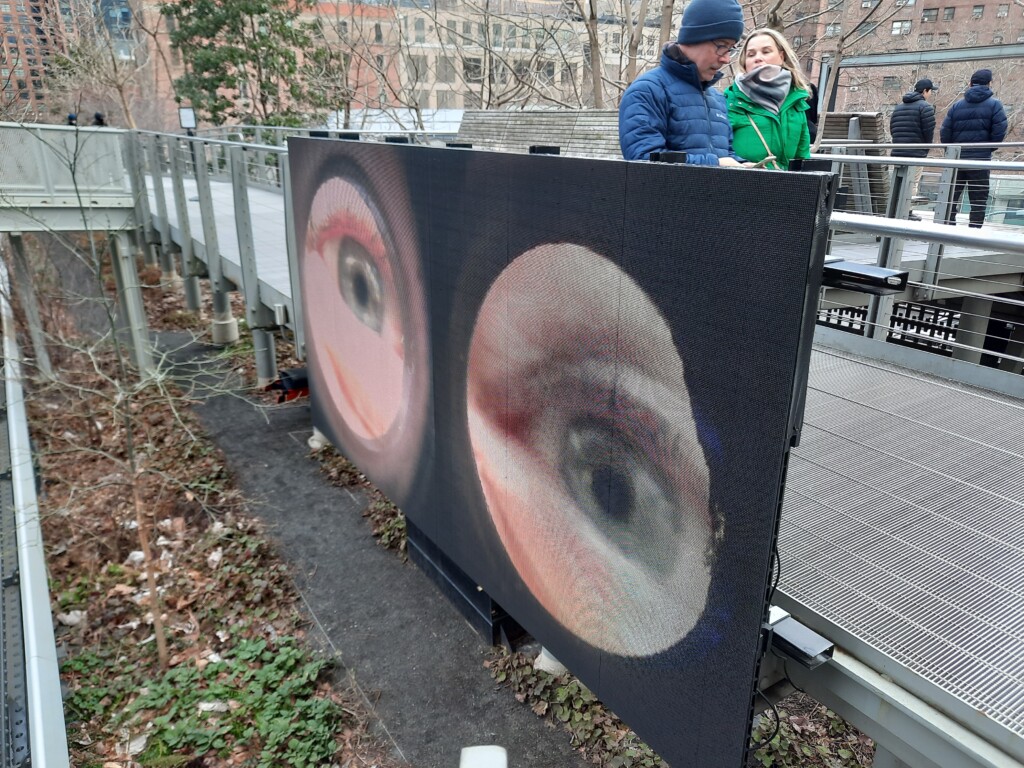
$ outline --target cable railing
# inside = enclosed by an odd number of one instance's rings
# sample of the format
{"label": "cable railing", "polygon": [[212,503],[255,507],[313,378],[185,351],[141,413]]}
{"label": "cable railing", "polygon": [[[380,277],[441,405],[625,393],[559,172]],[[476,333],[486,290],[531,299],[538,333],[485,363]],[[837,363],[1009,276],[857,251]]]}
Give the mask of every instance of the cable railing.
{"label": "cable railing", "polygon": [[[909,146],[857,142],[831,143],[815,159],[832,160],[840,181],[829,246],[832,256],[886,268],[908,270],[909,278],[904,295],[881,297],[838,291],[823,291],[818,324],[846,333],[905,347],[914,347],[961,361],[1019,374],[1024,360],[1024,295],[1021,276],[1024,271],[1024,162],[994,158],[990,160],[959,160],[960,146],[942,146],[943,158],[907,158],[860,154],[866,144],[874,150]],[[990,188],[984,216],[972,224],[967,193],[955,186],[958,171],[984,170],[990,173]],[[1024,144],[991,144],[989,148],[1014,151]],[[959,190],[963,198],[961,205],[953,198]]]}

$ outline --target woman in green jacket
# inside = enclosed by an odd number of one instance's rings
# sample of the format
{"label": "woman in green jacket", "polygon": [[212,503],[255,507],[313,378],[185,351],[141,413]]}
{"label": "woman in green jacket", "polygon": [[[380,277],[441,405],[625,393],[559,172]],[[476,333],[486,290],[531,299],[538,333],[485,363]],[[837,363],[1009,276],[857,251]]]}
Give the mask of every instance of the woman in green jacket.
{"label": "woman in green jacket", "polygon": [[729,118],[734,133],[733,148],[735,153],[748,161],[759,162],[769,157],[766,168],[788,169],[790,159],[809,157],[810,137],[805,113],[808,108],[809,87],[790,45],[780,33],[763,27],[748,36],[740,50],[737,63],[741,72],[725,92],[729,107]]}

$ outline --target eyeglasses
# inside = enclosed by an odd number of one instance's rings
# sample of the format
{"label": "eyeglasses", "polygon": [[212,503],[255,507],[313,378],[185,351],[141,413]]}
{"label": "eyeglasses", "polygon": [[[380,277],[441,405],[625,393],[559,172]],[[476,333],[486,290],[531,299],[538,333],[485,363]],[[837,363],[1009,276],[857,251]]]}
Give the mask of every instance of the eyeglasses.
{"label": "eyeglasses", "polygon": [[727,55],[731,58],[739,52],[740,48],[739,44],[730,45],[716,42],[714,41],[710,41],[715,48],[715,52],[717,56],[722,56]]}

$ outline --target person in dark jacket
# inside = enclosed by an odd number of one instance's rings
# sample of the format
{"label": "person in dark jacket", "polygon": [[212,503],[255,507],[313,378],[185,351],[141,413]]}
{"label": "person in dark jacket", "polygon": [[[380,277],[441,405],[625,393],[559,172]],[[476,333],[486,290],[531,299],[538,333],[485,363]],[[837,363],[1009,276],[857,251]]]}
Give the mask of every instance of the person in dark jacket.
{"label": "person in dark jacket", "polygon": [[[935,107],[928,102],[935,89],[930,79],[924,78],[917,81],[913,91],[903,96],[902,101],[893,111],[889,123],[892,142],[896,144],[929,144],[934,142],[935,121]],[[926,157],[929,149],[921,148],[899,148],[891,150],[891,155],[897,157]],[[907,183],[912,194],[916,195],[918,182],[922,170],[922,166],[911,166],[907,172]],[[918,216],[911,214],[910,219],[919,220]]]}
{"label": "person in dark jacket", "polygon": [[[917,81],[913,91],[903,96],[901,104],[897,105],[890,118],[889,126],[893,144],[933,144],[936,123],[934,106],[928,102],[933,92],[933,82],[929,79],[925,78]],[[929,153],[927,148],[892,149],[891,156],[906,157],[925,157]]]}
{"label": "person in dark jacket", "polygon": [[710,165],[741,165],[743,161],[733,152],[731,128],[724,96],[712,86],[722,77],[721,69],[728,63],[744,30],[743,12],[737,0],[692,0],[685,9],[677,42],[666,44],[662,52],[660,66],[641,75],[626,90],[620,102],[619,115],[620,146],[625,159],[649,159],[652,152],[684,151],[687,164]]}
{"label": "person in dark jacket", "polygon": [[[999,143],[1005,138],[1007,127],[1007,117],[1001,102],[994,97],[991,87],[992,73],[990,69],[979,69],[971,76],[970,85],[963,97],[950,108],[941,126],[940,137],[943,143],[963,144],[980,143]],[[970,227],[980,228],[983,224],[989,193],[989,170],[959,169],[956,175],[951,208],[945,223],[955,224],[960,198],[966,188],[970,204]],[[960,155],[961,159],[990,160],[994,148],[963,146]]]}
{"label": "person in dark jacket", "polygon": [[93,120],[92,125],[96,127],[106,127],[107,125],[104,115],[100,112],[95,112]]}

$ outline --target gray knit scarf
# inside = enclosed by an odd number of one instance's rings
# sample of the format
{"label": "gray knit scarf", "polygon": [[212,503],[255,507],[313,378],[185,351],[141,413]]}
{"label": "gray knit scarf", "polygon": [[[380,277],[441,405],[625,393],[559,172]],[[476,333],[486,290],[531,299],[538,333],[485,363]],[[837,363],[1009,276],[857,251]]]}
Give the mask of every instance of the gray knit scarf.
{"label": "gray knit scarf", "polygon": [[740,90],[753,101],[774,113],[778,115],[782,103],[790,91],[792,80],[792,75],[790,71],[780,66],[767,64],[740,75],[736,79],[736,83]]}

